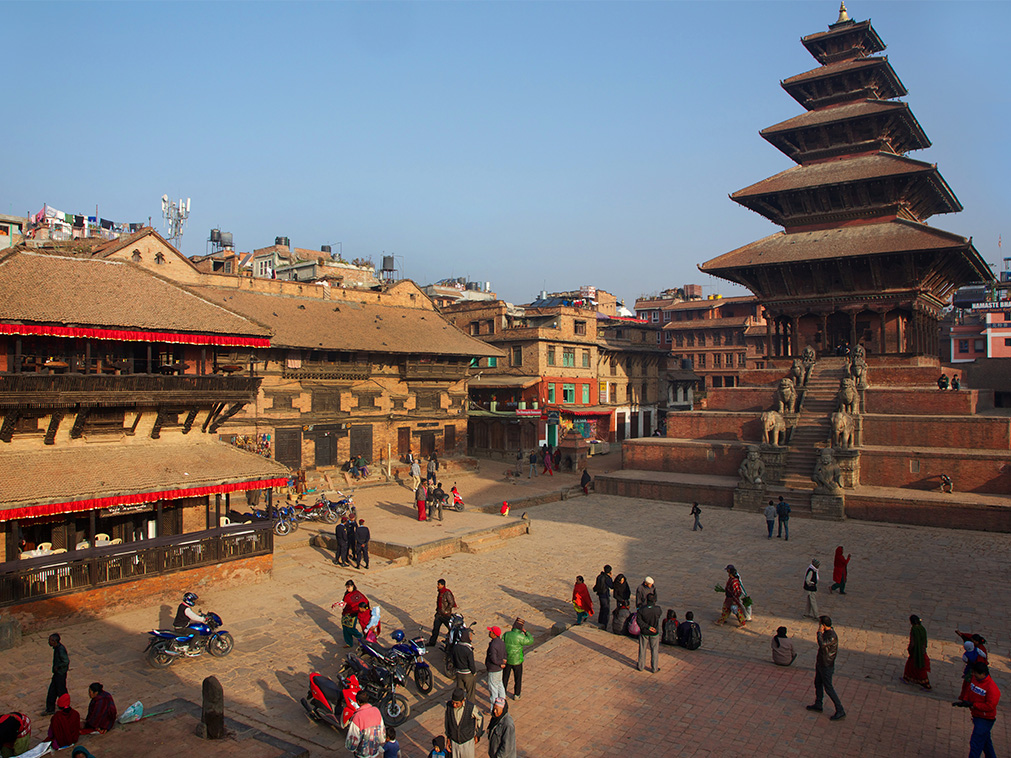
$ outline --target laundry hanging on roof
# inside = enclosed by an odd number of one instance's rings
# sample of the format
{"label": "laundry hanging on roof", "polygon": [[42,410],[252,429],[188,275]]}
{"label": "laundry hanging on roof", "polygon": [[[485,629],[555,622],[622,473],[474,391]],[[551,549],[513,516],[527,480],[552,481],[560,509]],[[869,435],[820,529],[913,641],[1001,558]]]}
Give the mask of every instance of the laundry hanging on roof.
{"label": "laundry hanging on roof", "polygon": [[111,230],[113,227],[113,222],[109,220],[103,218],[100,222],[101,228],[108,230]]}
{"label": "laundry hanging on roof", "polygon": [[84,227],[85,223],[85,217],[82,215],[75,215],[74,217],[73,226],[76,228],[80,228]]}

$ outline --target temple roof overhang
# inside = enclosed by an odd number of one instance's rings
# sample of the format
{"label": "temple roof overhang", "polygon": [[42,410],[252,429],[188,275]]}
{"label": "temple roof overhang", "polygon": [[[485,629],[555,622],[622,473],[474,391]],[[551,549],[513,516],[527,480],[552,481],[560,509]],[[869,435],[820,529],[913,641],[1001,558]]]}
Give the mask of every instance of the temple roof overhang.
{"label": "temple roof overhang", "polygon": [[[783,89],[809,111],[835,103],[868,97],[868,90],[873,98],[886,100],[905,96],[907,91],[888,61],[887,56],[883,56],[831,63],[788,78],[780,82]],[[821,87],[829,78],[848,83],[845,87]]]}
{"label": "temple roof overhang", "polygon": [[871,25],[870,19],[859,22],[848,21],[833,24],[828,31],[811,34],[802,38],[801,42],[811,55],[822,64],[859,55],[870,55],[885,50],[885,45]]}

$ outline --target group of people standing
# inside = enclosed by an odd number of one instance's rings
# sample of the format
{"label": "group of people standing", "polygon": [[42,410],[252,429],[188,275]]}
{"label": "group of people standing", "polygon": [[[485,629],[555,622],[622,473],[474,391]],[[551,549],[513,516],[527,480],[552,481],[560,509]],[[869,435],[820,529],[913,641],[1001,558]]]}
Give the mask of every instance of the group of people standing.
{"label": "group of people standing", "polygon": [[356,521],[353,517],[342,516],[340,522],[335,527],[336,551],[333,564],[344,567],[350,567],[353,560],[354,567],[360,569],[363,563],[365,569],[369,569],[369,545],[371,537],[370,531],[363,518]]}

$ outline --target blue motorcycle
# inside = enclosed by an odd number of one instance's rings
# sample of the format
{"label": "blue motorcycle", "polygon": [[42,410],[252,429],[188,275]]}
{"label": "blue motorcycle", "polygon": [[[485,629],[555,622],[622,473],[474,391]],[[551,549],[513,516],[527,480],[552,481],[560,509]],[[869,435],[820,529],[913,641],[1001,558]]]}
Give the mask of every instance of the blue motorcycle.
{"label": "blue motorcycle", "polygon": [[420,636],[412,639],[407,639],[403,630],[395,630],[392,636],[396,643],[391,647],[385,647],[375,642],[360,640],[362,652],[378,661],[390,666],[400,663],[405,666],[414,665],[414,680],[421,694],[429,694],[433,687],[433,677],[429,663],[424,658],[426,650],[424,637]]}
{"label": "blue motorcycle", "polygon": [[148,664],[155,668],[166,668],[181,657],[198,657],[206,652],[215,657],[223,657],[228,655],[234,647],[234,641],[229,632],[220,629],[222,622],[221,617],[214,613],[206,613],[205,623],[193,622],[187,628],[164,630],[151,630],[145,654]]}

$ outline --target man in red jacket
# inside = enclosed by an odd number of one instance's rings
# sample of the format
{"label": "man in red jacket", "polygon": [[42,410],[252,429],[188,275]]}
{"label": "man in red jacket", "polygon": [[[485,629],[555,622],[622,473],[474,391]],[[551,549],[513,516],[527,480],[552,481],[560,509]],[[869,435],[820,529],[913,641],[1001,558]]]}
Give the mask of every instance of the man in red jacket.
{"label": "man in red jacket", "polygon": [[982,753],[988,758],[996,758],[991,735],[996,716],[996,708],[1000,698],[1000,690],[991,678],[987,664],[983,661],[977,661],[972,664],[971,679],[965,699],[954,704],[970,708],[973,725],[973,730],[970,739],[969,758],[978,758]]}

